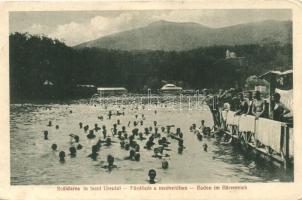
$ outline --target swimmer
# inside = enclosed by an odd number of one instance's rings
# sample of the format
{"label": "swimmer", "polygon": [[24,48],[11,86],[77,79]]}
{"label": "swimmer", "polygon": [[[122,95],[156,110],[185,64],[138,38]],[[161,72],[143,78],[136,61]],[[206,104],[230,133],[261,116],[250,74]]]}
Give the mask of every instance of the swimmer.
{"label": "swimmer", "polygon": [[203,144],[203,149],[206,153],[207,151],[208,145],[207,144]]}
{"label": "swimmer", "polygon": [[54,128],[59,129],[59,125],[55,125],[57,126]]}
{"label": "swimmer", "polygon": [[198,128],[202,131],[203,131],[205,127],[205,121],[203,120],[201,120],[201,126]]}
{"label": "swimmer", "polygon": [[134,148],[136,152],[139,152],[140,150],[140,145],[138,144],[136,144],[135,148]]}
{"label": "swimmer", "polygon": [[162,134],[163,133],[165,132],[165,127],[161,127]]}
{"label": "swimmer", "polygon": [[101,168],[105,168],[109,170],[110,171],[114,168],[118,168],[116,167],[118,166],[114,165],[114,160],[115,160],[113,156],[112,155],[108,155],[107,157],[107,161],[108,165],[101,166],[103,167]]}
{"label": "swimmer", "polygon": [[93,145],[92,148],[92,153],[89,155],[87,156],[93,159],[92,160],[96,161],[98,156],[97,149],[98,151],[98,149],[97,145]]}
{"label": "swimmer", "polygon": [[127,142],[124,146],[124,149],[128,151],[130,148],[130,146]]}
{"label": "swimmer", "polygon": [[103,129],[102,134],[103,132],[103,137],[106,138],[107,136],[107,130],[105,129]]}
{"label": "swimmer", "polygon": [[204,127],[203,132],[202,130],[203,135],[208,136],[212,135],[211,134],[211,128],[209,127]]}
{"label": "swimmer", "polygon": [[184,147],[180,146],[178,148],[178,154],[182,154]]}
{"label": "swimmer", "polygon": [[153,121],[154,128],[155,127],[157,126],[157,121]]}
{"label": "swimmer", "polygon": [[129,156],[124,159],[126,160],[135,160],[135,152],[136,154],[135,150],[131,149],[129,153]]}
{"label": "swimmer", "polygon": [[80,144],[77,145],[77,150],[80,150],[84,147]]}
{"label": "swimmer", "polygon": [[122,133],[126,133],[126,127],[124,126],[122,126]]}
{"label": "swimmer", "polygon": [[149,135],[150,133],[148,128],[145,128],[144,131],[145,131],[144,134]]}
{"label": "swimmer", "polygon": [[82,129],[83,125],[81,121],[79,124],[80,129]]}
{"label": "swimmer", "polygon": [[89,125],[85,125],[87,126],[84,126],[84,131],[87,132],[89,128]]}
{"label": "swimmer", "polygon": [[57,149],[57,144],[52,144],[51,148],[52,148],[53,151],[56,151]]}
{"label": "swimmer", "polygon": [[183,140],[178,140],[178,146],[183,147],[181,148],[185,148],[183,144]]}
{"label": "swimmer", "polygon": [[[116,123],[115,125],[114,123],[115,126],[111,129],[112,133],[112,134],[114,137],[117,133]],[[121,137],[121,131],[119,135],[118,133],[119,138]]]}
{"label": "swimmer", "polygon": [[142,127],[144,123],[143,124],[143,120],[142,121],[141,119],[140,124]]}
{"label": "swimmer", "polygon": [[[79,136],[78,135],[70,134],[69,136],[73,138],[75,143],[78,143],[79,141]],[[72,141],[71,143],[73,143]]]}
{"label": "swimmer", "polygon": [[52,121],[49,121],[48,125],[46,126],[52,126]]}
{"label": "swimmer", "polygon": [[88,135],[87,136],[88,139],[94,139],[96,136],[93,131],[94,130],[90,130]]}
{"label": "swimmer", "polygon": [[154,169],[150,169],[152,170],[149,170],[148,174],[149,178],[149,183],[151,184],[155,184],[156,183],[155,179],[156,175],[156,171]]}
{"label": "swimmer", "polygon": [[120,125],[120,121],[121,120],[117,119],[117,125]]}
{"label": "swimmer", "polygon": [[128,128],[130,126],[131,122],[130,120],[128,123]]}
{"label": "swimmer", "polygon": [[108,114],[108,119],[110,120],[112,115],[112,111],[110,110]]}
{"label": "swimmer", "polygon": [[47,140],[48,140],[48,131],[44,131],[44,139]]}
{"label": "swimmer", "polygon": [[166,139],[166,137],[161,138],[163,139],[158,140],[158,144],[160,145],[167,146],[171,143]]}
{"label": "swimmer", "polygon": [[140,161],[140,153],[136,153],[134,156],[134,160],[136,161]]}
{"label": "swimmer", "polygon": [[98,124],[95,124],[95,126],[94,130],[97,131],[101,129],[102,128],[98,127]]}
{"label": "swimmer", "polygon": [[106,146],[110,146],[112,143],[111,138],[108,137],[106,140]]}
{"label": "swimmer", "polygon": [[120,147],[123,148],[125,147],[125,141],[123,139],[120,143]]}
{"label": "swimmer", "polygon": [[62,150],[59,154],[60,163],[61,162],[65,162],[65,152],[63,151]]}
{"label": "swimmer", "polygon": [[122,131],[118,131],[118,138],[121,140],[123,138],[122,135]]}
{"label": "swimmer", "polygon": [[167,160],[163,160],[162,163],[162,168],[164,169],[168,169],[169,165],[168,161]]}
{"label": "swimmer", "polygon": [[151,150],[151,148],[155,143],[154,144],[153,140],[148,140],[144,148],[150,150]]}
{"label": "swimmer", "polygon": [[139,134],[139,138],[137,139],[141,140],[145,140],[147,138],[143,137],[143,133],[141,131]]}
{"label": "swimmer", "polygon": [[202,142],[203,138],[202,133],[201,135],[199,131],[197,134],[197,137],[200,142],[201,140]]}
{"label": "swimmer", "polygon": [[76,148],[75,147],[71,147],[69,148],[70,154],[68,154],[72,157],[76,157]]}

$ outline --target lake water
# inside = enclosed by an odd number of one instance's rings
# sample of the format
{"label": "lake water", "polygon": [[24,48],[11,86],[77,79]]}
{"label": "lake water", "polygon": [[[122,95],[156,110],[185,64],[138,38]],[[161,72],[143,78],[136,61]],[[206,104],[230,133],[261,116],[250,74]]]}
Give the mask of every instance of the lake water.
{"label": "lake water", "polygon": [[[157,113],[154,112],[154,108],[150,110],[146,108],[137,110],[128,108],[124,110],[126,116],[112,116],[110,121],[106,116],[109,111],[97,106],[89,105],[81,101],[75,101],[56,104],[11,104],[10,109],[11,137],[11,185],[22,185],[35,184],[39,185],[62,184],[138,184],[147,183],[149,169],[155,169],[157,173],[157,179],[159,183],[216,183],[239,182],[269,182],[292,181],[292,177],[277,168],[245,158],[239,151],[230,145],[220,144],[214,138],[198,141],[196,136],[189,131],[190,124],[196,123],[199,127],[201,119],[205,120],[207,126],[213,126],[211,114],[207,109],[199,110],[173,110],[165,108],[157,108]],[[169,163],[169,168],[165,170],[161,168],[161,160],[153,157],[153,150],[149,151],[143,148],[147,140],[139,141],[141,158],[139,162],[123,159],[129,155],[128,151],[121,149],[118,138],[112,136],[112,140],[118,142],[109,147],[101,147],[97,162],[88,157],[91,152],[91,148],[103,134],[97,132],[97,138],[92,140],[87,139],[85,131],[79,128],[79,121],[93,129],[95,122],[100,127],[105,124],[111,136],[111,126],[120,118],[121,125],[117,127],[120,131],[122,125],[126,126],[129,134],[133,128],[133,123],[127,128],[128,121],[134,122],[136,113],[141,118],[142,112],[146,118],[143,126],[138,126],[142,131],[146,127],[152,126],[155,119],[160,126],[172,125],[181,128],[184,135],[184,144],[186,148],[181,155],[177,153],[178,143],[174,140],[168,139],[171,143],[170,147],[173,151],[166,151],[171,155],[167,159]],[[79,135],[83,149],[77,151],[77,156],[72,159],[68,154],[71,141],[69,134],[71,133]],[[105,161],[109,153],[115,157],[115,164],[119,167],[110,172],[100,166]],[[66,163],[60,163],[58,155],[61,150],[66,151]],[[58,146],[58,151],[53,151],[50,146],[55,142]],[[48,140],[44,140],[43,131],[49,131]],[[208,146],[208,152],[203,151],[202,146],[205,142]],[[104,115],[104,121],[97,119],[99,115]],[[52,121],[53,126],[47,127],[48,121]],[[55,125],[59,125],[59,129],[55,129]]]}

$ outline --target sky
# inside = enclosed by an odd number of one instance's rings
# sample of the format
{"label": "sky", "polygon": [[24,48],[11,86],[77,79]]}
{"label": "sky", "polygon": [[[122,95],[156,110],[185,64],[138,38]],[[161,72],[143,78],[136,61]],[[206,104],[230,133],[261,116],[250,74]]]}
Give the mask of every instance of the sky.
{"label": "sky", "polygon": [[99,38],[107,35],[140,27],[146,26],[151,23],[159,20],[163,20],[175,22],[193,22],[210,27],[216,28],[245,23],[267,20],[292,20],[292,15],[290,10],[282,9],[256,9],[243,9],[229,10],[223,9],[215,10],[177,10],[133,11],[51,11],[11,12],[9,19],[10,33],[17,32],[27,32],[31,34],[42,34],[52,38],[58,39],[70,46],[76,45],[81,43]]}

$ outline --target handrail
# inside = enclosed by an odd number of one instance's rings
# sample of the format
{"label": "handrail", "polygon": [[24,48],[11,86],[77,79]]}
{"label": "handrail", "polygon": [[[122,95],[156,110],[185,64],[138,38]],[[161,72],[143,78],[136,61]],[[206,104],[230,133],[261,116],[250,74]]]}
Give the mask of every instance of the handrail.
{"label": "handrail", "polygon": [[292,148],[293,142],[293,135],[290,131],[287,123],[277,121],[265,118],[260,118],[256,119],[253,115],[235,115],[235,112],[231,111],[227,111],[223,110],[225,111],[221,111],[222,120],[226,125],[225,129],[229,126],[235,126],[237,127],[236,131],[239,133],[244,132],[248,132],[254,134],[256,140],[265,145],[268,146],[278,153],[284,153],[286,157],[293,156],[293,146]]}

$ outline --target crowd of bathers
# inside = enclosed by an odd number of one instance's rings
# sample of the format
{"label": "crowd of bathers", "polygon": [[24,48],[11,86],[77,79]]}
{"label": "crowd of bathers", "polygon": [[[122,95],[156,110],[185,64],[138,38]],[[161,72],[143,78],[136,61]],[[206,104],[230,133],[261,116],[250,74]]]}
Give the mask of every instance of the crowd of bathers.
{"label": "crowd of bathers", "polygon": [[[266,99],[264,99],[259,91],[247,91],[245,92],[239,89],[229,88],[231,89],[225,90],[220,89],[216,95],[209,95],[208,90],[204,90],[205,102],[206,100],[211,110],[211,111],[215,110],[224,110],[228,111],[229,110],[234,111],[236,115],[252,115],[256,117],[256,119],[260,118],[269,118],[277,121],[286,122],[292,122],[292,115],[290,115],[291,110],[280,101],[281,97],[279,93],[274,93]],[[215,113],[212,112],[215,118]]]}
{"label": "crowd of bathers", "polygon": [[[105,120],[109,120],[113,122],[112,127],[100,126],[96,123],[91,127],[80,122],[78,125],[78,129],[82,131],[88,140],[95,140],[97,142],[91,146],[91,153],[87,157],[94,161],[98,161],[100,156],[99,153],[102,149],[102,147],[109,147],[112,145],[119,145],[120,149],[128,152],[128,156],[123,159],[139,163],[141,157],[141,148],[151,151],[152,157],[161,161],[161,168],[166,171],[169,167],[169,160],[170,156],[169,151],[174,151],[181,155],[186,148],[184,145],[184,135],[181,129],[173,125],[162,125],[155,121],[153,121],[153,126],[146,126],[146,117],[142,113],[134,115],[134,120],[127,123],[123,124],[119,118],[120,115],[124,116],[125,114],[124,110],[114,112],[109,110],[106,116],[98,116],[96,120],[101,123],[105,124]],[[198,141],[203,141],[204,137],[211,137],[212,128],[205,126],[205,121],[201,119],[201,125],[197,128],[196,124],[193,124],[188,128],[191,133],[195,134]],[[71,142],[68,157],[76,159],[77,151],[81,151],[83,146],[80,142],[80,136],[76,134],[70,134]],[[115,163],[115,158],[113,154],[108,154],[106,162],[102,161],[101,167],[108,170],[109,172],[118,167]],[[58,151],[58,160],[62,163],[66,162],[65,158],[67,153],[63,150],[58,150],[58,145],[54,143],[51,147],[53,151]],[[150,169],[148,172],[148,181],[152,184],[157,182],[155,169]],[[208,146],[206,143],[202,143],[202,147],[205,152],[207,152]],[[48,141],[48,131],[44,130],[44,139]],[[177,145],[177,149],[173,149],[171,145],[173,143]],[[48,126],[49,128],[53,126],[52,121],[49,121]],[[55,125],[55,129],[59,129],[59,125]],[[155,110],[153,115],[157,115],[157,111]]]}

